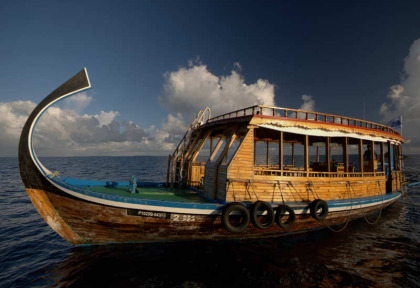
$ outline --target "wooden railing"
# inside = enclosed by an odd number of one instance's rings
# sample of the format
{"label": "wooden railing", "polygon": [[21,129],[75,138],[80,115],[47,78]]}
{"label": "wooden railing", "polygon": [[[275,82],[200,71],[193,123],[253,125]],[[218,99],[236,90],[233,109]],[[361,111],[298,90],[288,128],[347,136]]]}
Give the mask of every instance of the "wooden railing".
{"label": "wooden railing", "polygon": [[310,120],[327,123],[332,123],[365,128],[386,132],[398,135],[400,134],[388,126],[372,122],[359,119],[329,114],[303,110],[259,105],[256,105],[224,114],[216,117],[211,118],[206,122],[209,123],[225,119],[256,115],[261,115],[286,118]]}
{"label": "wooden railing", "polygon": [[297,177],[381,177],[385,177],[385,172],[323,172],[313,171],[293,170],[289,170],[267,169],[254,169],[254,175],[274,176]]}

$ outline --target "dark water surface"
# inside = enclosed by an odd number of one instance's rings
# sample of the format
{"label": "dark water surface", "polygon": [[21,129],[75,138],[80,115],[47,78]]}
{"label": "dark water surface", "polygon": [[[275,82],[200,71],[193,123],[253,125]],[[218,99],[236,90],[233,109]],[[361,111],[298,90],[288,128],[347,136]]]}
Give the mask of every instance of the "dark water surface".
{"label": "dark water surface", "polygon": [[[73,247],[52,231],[39,215],[30,201],[20,180],[17,158],[0,158],[0,287],[197,287],[223,287],[227,286],[264,287],[355,287],[420,287],[420,188],[410,188],[411,198],[396,203],[383,211],[380,221],[373,227],[362,219],[351,222],[344,232],[336,233],[326,230],[285,238],[238,241],[196,241]],[[132,174],[145,181],[165,181],[167,157],[89,157],[85,158],[49,158],[41,159],[44,165],[52,171],[57,170],[66,175],[88,179],[117,180],[128,180]],[[408,179],[420,181],[420,156],[411,156],[405,160]]]}

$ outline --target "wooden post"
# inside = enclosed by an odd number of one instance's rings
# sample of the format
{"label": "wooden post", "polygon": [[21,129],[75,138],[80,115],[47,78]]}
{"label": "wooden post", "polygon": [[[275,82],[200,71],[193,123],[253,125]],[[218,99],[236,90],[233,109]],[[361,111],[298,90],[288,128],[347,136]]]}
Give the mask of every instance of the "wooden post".
{"label": "wooden post", "polygon": [[292,143],[292,148],[291,146],[292,150],[292,167],[294,167],[294,143]]}
{"label": "wooden post", "polygon": [[256,160],[256,152],[257,154],[256,147],[257,142],[256,139],[256,129],[253,129],[253,134],[254,138],[253,136],[254,140],[253,138],[254,146],[253,144],[254,148],[254,168],[257,165]]}
{"label": "wooden post", "polygon": [[316,146],[316,161],[319,162],[319,148],[320,147]]}
{"label": "wooden post", "polygon": [[358,147],[359,149],[359,170],[360,170],[359,172],[363,173],[364,171],[363,151],[363,140],[361,139],[359,139]]}
{"label": "wooden post", "polygon": [[348,149],[348,138],[346,137],[344,137],[343,153],[343,157],[345,169],[346,174],[348,171],[349,173],[348,164],[349,166]]}
{"label": "wooden post", "polygon": [[389,174],[390,176],[392,171],[391,167],[392,169],[391,164],[391,142],[389,141],[387,142],[388,146],[388,164]]}
{"label": "wooden post", "polygon": [[[281,131],[280,134],[279,151],[279,167],[281,171],[283,170],[283,159],[284,161],[283,152],[283,137],[284,139],[283,131]],[[282,176],[282,172],[281,173]]]}
{"label": "wooden post", "polygon": [[384,148],[384,144],[382,141],[380,144],[381,165],[381,171],[384,172],[385,172],[385,161]]}
{"label": "wooden post", "polygon": [[212,155],[213,151],[213,139],[214,138],[210,137],[210,157]]}
{"label": "wooden post", "polygon": [[376,159],[375,154],[375,143],[373,140],[371,143],[371,154],[370,169],[374,174],[375,176],[375,163]]}
{"label": "wooden post", "polygon": [[[304,142],[304,161],[305,171],[308,172],[309,170],[308,151],[309,140],[308,135],[305,135]],[[309,173],[305,174],[308,175],[308,174]]]}
{"label": "wooden post", "polygon": [[327,137],[326,140],[326,156],[328,172],[331,172],[331,163],[330,146],[330,137]]}
{"label": "wooden post", "polygon": [[268,168],[269,162],[269,142],[267,139],[266,144],[266,164]]}

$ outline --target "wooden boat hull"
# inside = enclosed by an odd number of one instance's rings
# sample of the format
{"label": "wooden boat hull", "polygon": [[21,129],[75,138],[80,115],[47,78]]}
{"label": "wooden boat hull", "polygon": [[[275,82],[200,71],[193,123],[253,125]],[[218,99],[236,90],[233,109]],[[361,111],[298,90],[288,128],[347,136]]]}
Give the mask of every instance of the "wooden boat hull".
{"label": "wooden boat hull", "polygon": [[267,229],[260,229],[250,224],[244,233],[233,234],[225,230],[218,215],[207,215],[164,213],[157,211],[150,211],[150,216],[130,215],[129,209],[111,207],[85,201],[52,192],[36,189],[27,189],[27,192],[33,203],[46,222],[62,237],[72,244],[101,244],[117,242],[142,242],[188,240],[200,239],[205,240],[215,240],[237,238],[253,238],[282,236],[319,229],[346,223],[349,217],[353,220],[384,208],[399,199],[398,194],[393,200],[368,207],[330,213],[325,221],[321,222],[314,219],[309,214],[297,215],[295,223],[288,229],[283,229],[275,224]]}

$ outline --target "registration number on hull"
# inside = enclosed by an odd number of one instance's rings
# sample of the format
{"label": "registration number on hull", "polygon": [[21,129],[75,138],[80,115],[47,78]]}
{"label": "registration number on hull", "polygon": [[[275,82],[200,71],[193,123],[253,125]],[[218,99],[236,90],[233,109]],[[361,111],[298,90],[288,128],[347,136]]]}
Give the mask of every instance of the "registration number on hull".
{"label": "registration number on hull", "polygon": [[174,214],[163,212],[158,212],[141,210],[131,209],[127,209],[127,215],[134,216],[138,216],[156,218],[169,219],[175,222],[192,222],[196,220],[194,215],[178,214]]}
{"label": "registration number on hull", "polygon": [[150,217],[155,218],[160,218],[169,219],[171,218],[171,214],[170,213],[162,212],[147,211],[141,210],[132,209],[128,209],[127,211],[127,215],[134,216]]}

